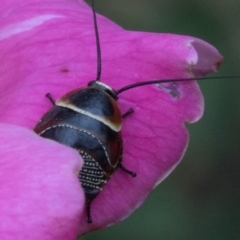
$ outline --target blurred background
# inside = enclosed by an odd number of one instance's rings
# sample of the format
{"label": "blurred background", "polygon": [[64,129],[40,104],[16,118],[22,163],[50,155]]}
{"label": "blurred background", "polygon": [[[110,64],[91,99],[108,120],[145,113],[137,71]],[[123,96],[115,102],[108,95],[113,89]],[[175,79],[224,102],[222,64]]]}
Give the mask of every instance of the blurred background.
{"label": "blurred background", "polygon": [[[145,203],[127,219],[114,226],[88,234],[80,239],[87,240],[112,240],[144,239],[153,240],[158,239],[165,240],[213,240],[240,239],[240,93],[240,78],[232,80],[214,80],[200,83],[205,99],[205,114],[199,122],[187,126],[190,132],[190,141],[188,149],[182,162],[172,174],[152,192]],[[215,46],[225,58],[219,72],[213,76],[240,75],[240,0],[234,0],[121,0],[95,0],[97,12],[106,16],[125,28],[133,30],[172,33],[195,36],[203,39]]]}

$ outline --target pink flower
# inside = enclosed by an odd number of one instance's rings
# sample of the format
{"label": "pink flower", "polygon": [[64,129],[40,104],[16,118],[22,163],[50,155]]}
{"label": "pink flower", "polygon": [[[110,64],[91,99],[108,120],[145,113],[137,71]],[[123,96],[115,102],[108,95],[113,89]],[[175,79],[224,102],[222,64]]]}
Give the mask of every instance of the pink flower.
{"label": "pink flower", "polygon": [[[0,231],[1,239],[74,239],[77,235],[115,223],[127,217],[142,203],[152,189],[172,171],[180,161],[186,149],[188,141],[188,131],[183,123],[197,121],[203,114],[203,97],[196,82],[180,82],[160,86],[152,85],[133,89],[119,94],[119,105],[123,113],[131,107],[135,112],[124,120],[122,132],[124,146],[123,165],[137,173],[137,177],[133,178],[121,170],[116,171],[104,189],[92,203],[93,224],[86,223],[83,192],[77,178],[77,174],[82,165],[82,160],[75,150],[37,136],[31,131],[43,114],[51,107],[51,103],[44,96],[48,91],[56,99],[71,90],[83,86],[96,77],[96,48],[92,12],[88,5],[80,0],[41,1],[37,0],[12,1],[4,0],[1,4],[0,53],[1,98],[0,117],[1,147],[0,196],[1,216]],[[192,37],[167,34],[159,34],[127,31],[98,14],[98,21],[101,43],[103,70],[101,80],[115,89],[136,82],[157,79],[199,77],[216,70],[222,61],[222,57],[215,48],[203,41]]]}

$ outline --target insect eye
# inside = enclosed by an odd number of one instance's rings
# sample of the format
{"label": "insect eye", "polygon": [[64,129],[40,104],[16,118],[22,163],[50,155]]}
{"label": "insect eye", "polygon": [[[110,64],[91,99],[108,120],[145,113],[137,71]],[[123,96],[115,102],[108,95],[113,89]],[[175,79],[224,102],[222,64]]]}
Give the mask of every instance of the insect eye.
{"label": "insect eye", "polygon": [[112,89],[113,90],[108,89],[104,89],[106,90],[104,91],[116,100],[118,100],[118,97],[116,92]]}
{"label": "insect eye", "polygon": [[87,86],[90,87],[95,86],[93,85],[97,82],[93,80],[94,81],[90,81]]}

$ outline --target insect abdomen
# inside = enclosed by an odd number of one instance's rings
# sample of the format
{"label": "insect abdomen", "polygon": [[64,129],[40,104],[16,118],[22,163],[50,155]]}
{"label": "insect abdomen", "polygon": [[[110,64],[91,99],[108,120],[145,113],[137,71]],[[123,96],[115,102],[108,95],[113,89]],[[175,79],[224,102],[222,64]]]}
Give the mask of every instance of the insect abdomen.
{"label": "insect abdomen", "polygon": [[110,176],[108,176],[106,172],[104,172],[100,166],[97,161],[88,154],[82,150],[81,149],[80,153],[84,160],[84,164],[79,174],[79,178],[84,189],[85,193],[86,196],[88,200],[92,200],[102,189],[107,182]]}

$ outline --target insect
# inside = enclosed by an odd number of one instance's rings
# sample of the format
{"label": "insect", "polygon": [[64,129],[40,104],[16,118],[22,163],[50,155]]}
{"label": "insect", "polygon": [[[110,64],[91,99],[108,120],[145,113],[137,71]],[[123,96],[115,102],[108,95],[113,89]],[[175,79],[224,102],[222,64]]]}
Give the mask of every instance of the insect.
{"label": "insect", "polygon": [[106,84],[100,82],[101,69],[100,48],[95,11],[94,8],[94,2],[92,1],[97,46],[98,64],[97,77],[95,81],[89,82],[87,87],[85,87],[71,91],[56,101],[51,97],[50,93],[46,94],[53,106],[40,120],[33,130],[42,137],[54,140],[58,142],[76,149],[82,157],[84,161],[83,167],[79,174],[79,179],[86,195],[87,222],[91,224],[92,220],[90,209],[92,201],[99,193],[117,168],[120,168],[135,178],[136,173],[125,168],[122,164],[122,140],[121,135],[122,119],[134,111],[131,109],[122,115],[116,101],[118,93]]}
{"label": "insect", "polygon": [[[84,160],[84,164],[82,169],[79,173],[79,179],[84,190],[86,199],[87,222],[92,223],[91,210],[91,204],[107,183],[113,173],[119,168],[136,178],[136,173],[125,168],[122,162],[123,147],[121,133],[122,119],[135,112],[130,108],[126,113],[122,114],[117,103],[118,95],[122,92],[133,88],[151,84],[170,82],[177,79],[159,80],[141,82],[128,85],[118,90],[114,89],[100,81],[101,73],[101,53],[99,35],[97,25],[96,15],[94,7],[94,1],[92,0],[92,5],[97,51],[97,75],[96,80],[89,82],[87,86],[72,91],[66,94],[56,101],[52,97],[49,92],[45,96],[52,102],[53,106],[40,120],[33,130],[42,137],[54,140],[58,142],[71,147],[77,150]],[[191,81],[195,79],[180,79],[177,81]]]}

